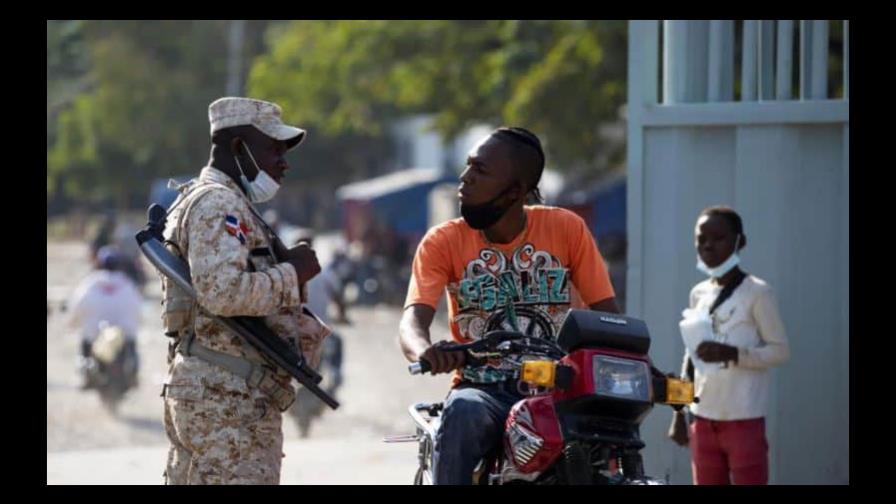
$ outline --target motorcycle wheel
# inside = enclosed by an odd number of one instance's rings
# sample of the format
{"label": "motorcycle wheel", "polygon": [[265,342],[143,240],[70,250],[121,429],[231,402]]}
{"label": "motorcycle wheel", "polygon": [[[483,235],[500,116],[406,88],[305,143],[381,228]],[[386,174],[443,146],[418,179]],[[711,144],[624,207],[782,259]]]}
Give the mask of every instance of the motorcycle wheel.
{"label": "motorcycle wheel", "polygon": [[637,453],[623,455],[622,462],[622,469],[623,473],[626,477],[626,479],[639,480],[645,479],[644,472],[643,463],[641,455]]}
{"label": "motorcycle wheel", "polygon": [[124,395],[114,390],[110,390],[108,387],[100,390],[100,398],[102,403],[109,413],[111,413],[113,416],[118,414],[118,408]]}
{"label": "motorcycle wheel", "polygon": [[296,419],[301,438],[308,438],[310,432],[311,422],[311,416],[307,414],[303,413],[299,413],[299,415]]}
{"label": "motorcycle wheel", "polygon": [[570,442],[564,447],[561,462],[561,483],[572,485],[591,485],[593,482],[589,460],[586,452],[580,443],[576,442]]}

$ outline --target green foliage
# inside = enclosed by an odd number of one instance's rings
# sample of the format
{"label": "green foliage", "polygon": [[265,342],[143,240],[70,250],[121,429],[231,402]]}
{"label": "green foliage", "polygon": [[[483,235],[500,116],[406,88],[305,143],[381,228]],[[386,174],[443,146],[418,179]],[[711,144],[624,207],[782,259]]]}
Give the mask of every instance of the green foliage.
{"label": "green foliage", "polygon": [[[546,142],[550,167],[601,169],[595,159],[602,146],[597,130],[602,123],[616,120],[625,90],[626,22],[577,21],[306,21],[280,22],[248,21],[243,52],[247,95],[281,103],[286,120],[309,130],[309,139],[290,160],[294,170],[289,179],[313,179],[332,185],[380,173],[391,154],[390,123],[397,118],[420,113],[435,113],[434,127],[449,140],[474,123],[511,124],[531,128]],[[75,201],[122,207],[144,205],[149,183],[154,178],[195,172],[208,158],[209,139],[206,109],[210,102],[226,93],[229,21],[47,21],[47,171],[48,211]]]}
{"label": "green foliage", "polygon": [[597,131],[602,122],[615,120],[625,92],[626,23],[594,21],[294,21],[270,33],[270,51],[256,60],[248,80],[251,94],[282,103],[288,115],[311,128],[319,128],[324,135],[383,136],[386,123],[400,115],[423,112],[436,113],[435,128],[449,139],[476,122],[522,125],[533,130],[547,140],[549,157],[559,169],[591,164],[602,145]]}

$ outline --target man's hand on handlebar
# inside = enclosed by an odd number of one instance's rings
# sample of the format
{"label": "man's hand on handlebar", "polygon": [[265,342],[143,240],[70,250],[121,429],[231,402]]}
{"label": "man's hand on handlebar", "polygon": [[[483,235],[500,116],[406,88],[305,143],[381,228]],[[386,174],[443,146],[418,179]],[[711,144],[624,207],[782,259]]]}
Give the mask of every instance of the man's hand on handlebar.
{"label": "man's hand on handlebar", "polygon": [[418,360],[428,362],[430,366],[430,371],[433,375],[452,371],[461,367],[466,363],[466,355],[464,351],[452,351],[445,348],[448,342],[442,341],[431,346],[418,356]]}

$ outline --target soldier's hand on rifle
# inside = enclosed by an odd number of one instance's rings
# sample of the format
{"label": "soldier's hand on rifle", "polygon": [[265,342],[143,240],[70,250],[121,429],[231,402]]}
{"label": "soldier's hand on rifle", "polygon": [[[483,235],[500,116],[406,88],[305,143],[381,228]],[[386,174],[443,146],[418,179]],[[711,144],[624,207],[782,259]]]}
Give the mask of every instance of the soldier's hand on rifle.
{"label": "soldier's hand on rifle", "polygon": [[284,261],[290,251],[288,249],[278,237],[274,237],[271,243],[272,247],[274,253],[276,258],[280,261]]}
{"label": "soldier's hand on rifle", "polygon": [[293,265],[296,271],[298,282],[302,284],[308,281],[318,274],[321,270],[316,254],[312,248],[305,243],[300,243],[299,245],[287,250],[283,261]]}

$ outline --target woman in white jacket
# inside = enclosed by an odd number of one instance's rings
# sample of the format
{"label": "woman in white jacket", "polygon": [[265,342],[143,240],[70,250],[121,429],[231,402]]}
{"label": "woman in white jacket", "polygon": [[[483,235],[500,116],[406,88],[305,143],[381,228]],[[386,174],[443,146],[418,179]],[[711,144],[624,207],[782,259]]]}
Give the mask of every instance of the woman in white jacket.
{"label": "woman in white jacket", "polygon": [[[789,360],[789,347],[773,291],[765,281],[740,269],[738,252],[747,244],[741,218],[733,209],[726,207],[710,207],[701,212],[696,223],[695,242],[698,255],[698,269],[710,277],[693,288],[690,294],[689,309],[707,313],[712,324],[713,340],[700,343],[694,355],[685,352],[682,374],[692,377],[700,402],[689,407],[693,420],[688,426],[682,412],[675,412],[669,436],[681,445],[690,447],[694,484],[766,484],[768,479],[768,446],[765,434],[765,420],[770,380],[768,369]],[[692,357],[702,361],[693,367]]]}

